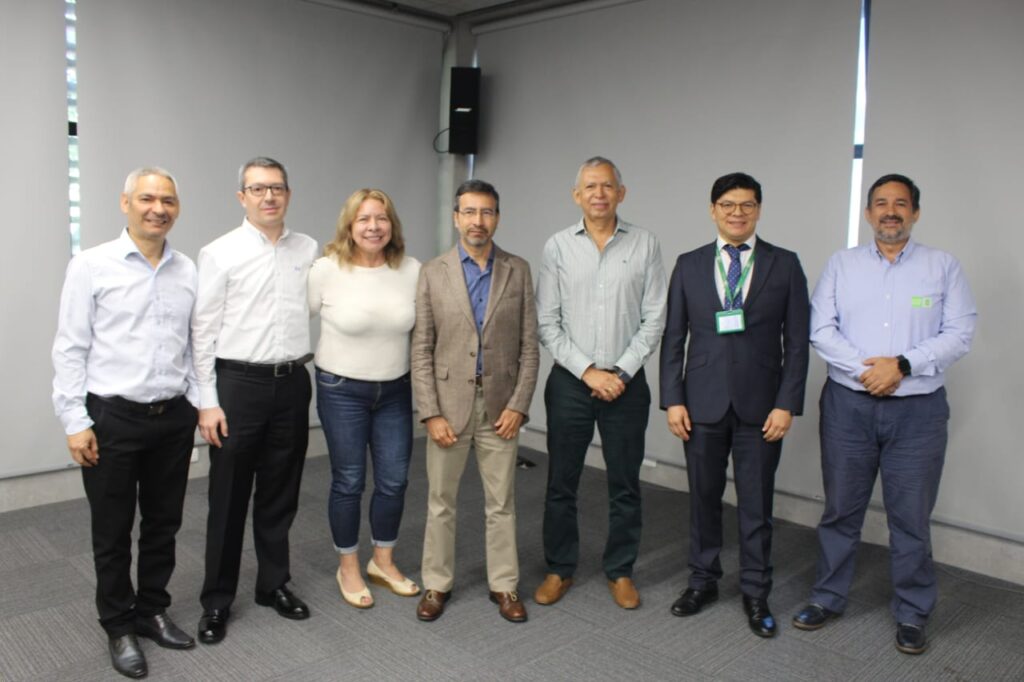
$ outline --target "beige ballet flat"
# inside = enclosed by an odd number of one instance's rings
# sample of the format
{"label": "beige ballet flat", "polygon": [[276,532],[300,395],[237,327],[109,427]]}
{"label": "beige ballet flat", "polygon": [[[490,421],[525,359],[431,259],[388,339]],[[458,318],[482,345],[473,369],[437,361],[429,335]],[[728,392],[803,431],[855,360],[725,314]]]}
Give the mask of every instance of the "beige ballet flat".
{"label": "beige ballet flat", "polygon": [[[345,602],[358,609],[368,609],[375,605],[370,591],[365,587],[361,590],[357,592],[348,592],[344,589],[342,581],[341,569],[339,568],[336,575],[337,582],[342,596]],[[363,602],[364,599],[368,599],[368,603]]]}
{"label": "beige ballet flat", "polygon": [[419,586],[407,577],[400,580],[394,580],[390,578],[377,566],[372,558],[371,558],[367,566],[367,576],[370,582],[388,588],[393,593],[399,596],[409,597],[418,595],[421,591]]}

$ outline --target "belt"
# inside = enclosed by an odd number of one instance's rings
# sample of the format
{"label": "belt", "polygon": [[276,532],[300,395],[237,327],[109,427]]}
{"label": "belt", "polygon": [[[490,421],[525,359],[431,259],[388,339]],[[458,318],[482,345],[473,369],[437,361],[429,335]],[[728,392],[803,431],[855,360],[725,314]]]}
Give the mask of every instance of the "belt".
{"label": "belt", "polygon": [[293,372],[302,367],[314,357],[311,353],[294,360],[278,363],[255,363],[217,358],[214,365],[218,369],[227,369],[248,375],[255,376],[278,378],[290,376]]}
{"label": "belt", "polygon": [[141,403],[128,400],[119,396],[114,396],[106,397],[93,394],[88,394],[92,397],[107,404],[122,408],[135,413],[147,416],[157,416],[169,411],[186,399],[184,395],[177,396],[166,400],[149,403]]}
{"label": "belt", "polygon": [[483,387],[483,377],[480,375],[476,375],[475,378],[475,385],[479,387]]}

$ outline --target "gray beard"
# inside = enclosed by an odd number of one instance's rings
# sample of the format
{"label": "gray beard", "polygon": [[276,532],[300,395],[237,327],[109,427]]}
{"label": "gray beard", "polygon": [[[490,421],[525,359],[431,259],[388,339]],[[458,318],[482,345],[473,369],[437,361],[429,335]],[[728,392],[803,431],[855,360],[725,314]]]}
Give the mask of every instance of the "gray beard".
{"label": "gray beard", "polygon": [[904,224],[900,229],[895,232],[887,232],[881,229],[874,230],[876,240],[883,243],[892,244],[900,243],[907,240],[910,234],[910,230]]}

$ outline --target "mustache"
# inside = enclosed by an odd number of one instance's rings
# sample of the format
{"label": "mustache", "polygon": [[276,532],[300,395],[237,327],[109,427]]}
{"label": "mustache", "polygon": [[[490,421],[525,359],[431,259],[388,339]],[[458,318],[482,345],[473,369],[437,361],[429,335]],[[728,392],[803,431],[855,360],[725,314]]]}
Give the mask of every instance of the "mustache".
{"label": "mustache", "polygon": [[903,221],[904,222],[901,216],[895,215],[885,215],[880,219],[883,221],[896,221],[903,225]]}

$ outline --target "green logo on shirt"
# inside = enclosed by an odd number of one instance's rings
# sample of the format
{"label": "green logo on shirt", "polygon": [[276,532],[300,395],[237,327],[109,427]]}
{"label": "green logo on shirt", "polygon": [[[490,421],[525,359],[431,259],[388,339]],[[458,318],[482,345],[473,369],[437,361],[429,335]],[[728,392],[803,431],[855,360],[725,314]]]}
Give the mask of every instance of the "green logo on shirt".
{"label": "green logo on shirt", "polygon": [[912,308],[928,308],[932,307],[932,300],[930,297],[916,296],[912,296],[911,300],[911,304]]}

